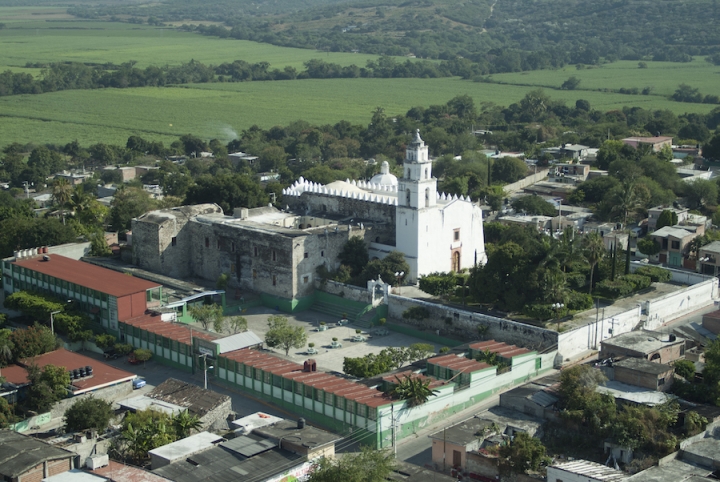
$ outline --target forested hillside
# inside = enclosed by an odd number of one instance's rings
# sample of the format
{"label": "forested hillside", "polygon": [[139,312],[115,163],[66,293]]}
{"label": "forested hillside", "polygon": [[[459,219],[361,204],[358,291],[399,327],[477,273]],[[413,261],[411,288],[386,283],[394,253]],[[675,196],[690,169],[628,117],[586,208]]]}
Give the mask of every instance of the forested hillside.
{"label": "forested hillside", "polygon": [[487,66],[488,72],[507,72],[557,67],[568,63],[589,65],[617,59],[687,61],[694,55],[708,55],[720,52],[720,30],[716,27],[720,16],[716,0],[692,0],[685,2],[666,0],[372,0],[346,1],[319,0],[258,2],[231,0],[198,3],[186,0],[169,0],[162,3],[92,7],[82,6],[71,8],[69,12],[80,17],[182,25],[208,35],[258,41],[280,45],[335,51],[357,51],[376,54],[409,55],[432,59],[450,59],[460,56]]}

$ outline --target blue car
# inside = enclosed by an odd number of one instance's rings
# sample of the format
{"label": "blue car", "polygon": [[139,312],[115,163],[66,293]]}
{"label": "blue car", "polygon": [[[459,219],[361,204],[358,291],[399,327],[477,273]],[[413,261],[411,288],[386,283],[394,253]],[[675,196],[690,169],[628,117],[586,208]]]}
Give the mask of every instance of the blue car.
{"label": "blue car", "polygon": [[136,378],[132,380],[133,389],[139,389],[145,386],[147,384],[146,383],[145,379],[141,378]]}

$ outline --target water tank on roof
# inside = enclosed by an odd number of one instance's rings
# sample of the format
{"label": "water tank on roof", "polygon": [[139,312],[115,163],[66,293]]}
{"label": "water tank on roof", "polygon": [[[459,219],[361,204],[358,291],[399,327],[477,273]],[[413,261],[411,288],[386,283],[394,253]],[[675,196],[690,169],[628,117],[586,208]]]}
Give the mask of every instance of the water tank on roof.
{"label": "water tank on roof", "polygon": [[297,427],[298,429],[302,429],[306,427],[305,426],[306,422],[304,418],[299,418],[297,421]]}

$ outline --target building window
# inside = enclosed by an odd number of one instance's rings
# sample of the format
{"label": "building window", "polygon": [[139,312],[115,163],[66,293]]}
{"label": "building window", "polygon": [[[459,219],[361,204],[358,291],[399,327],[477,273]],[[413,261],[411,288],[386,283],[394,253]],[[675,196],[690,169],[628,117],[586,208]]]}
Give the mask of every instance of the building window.
{"label": "building window", "polygon": [[277,285],[277,280],[276,275],[273,275],[272,278],[272,285],[275,286]]}
{"label": "building window", "polygon": [[324,257],[324,250],[321,250],[321,257]]}
{"label": "building window", "polygon": [[254,247],[254,256],[257,257],[258,255],[258,248],[256,247]]}
{"label": "building window", "polygon": [[272,261],[276,261],[276,252],[274,249],[272,252]]}
{"label": "building window", "polygon": [[304,276],[303,278],[303,282],[304,284],[308,284],[309,280],[309,276]]}
{"label": "building window", "polygon": [[659,378],[658,381],[658,386],[661,386],[665,384],[665,378],[663,377],[664,378]]}
{"label": "building window", "polygon": [[233,252],[234,254],[235,250],[235,243],[233,242],[231,242],[231,252]]}
{"label": "building window", "polygon": [[209,246],[209,238],[207,237],[205,237],[205,247],[208,248]]}
{"label": "building window", "polygon": [[307,259],[309,257],[309,253],[307,252],[305,252],[304,255],[304,259]]}
{"label": "building window", "polygon": [[172,237],[171,241],[171,245],[174,246],[178,245],[177,244],[177,239],[176,237]]}
{"label": "building window", "polygon": [[672,241],[672,245],[671,243],[672,249],[680,249],[680,242],[678,241]]}
{"label": "building window", "polygon": [[459,241],[460,239],[460,229],[455,229],[453,233],[453,237],[454,241]]}

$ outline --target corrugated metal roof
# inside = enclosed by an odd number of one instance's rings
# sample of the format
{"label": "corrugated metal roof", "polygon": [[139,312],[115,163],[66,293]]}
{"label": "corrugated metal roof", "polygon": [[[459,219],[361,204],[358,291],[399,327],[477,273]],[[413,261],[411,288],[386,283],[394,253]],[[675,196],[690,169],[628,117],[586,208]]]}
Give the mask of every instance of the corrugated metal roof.
{"label": "corrugated metal roof", "polygon": [[218,346],[220,354],[232,351],[255,346],[262,345],[263,341],[253,331],[248,331],[236,334],[213,341]]}
{"label": "corrugated metal roof", "polygon": [[596,480],[607,482],[618,482],[627,478],[627,474],[614,468],[605,466],[594,462],[583,460],[575,460],[552,466],[552,468],[587,477]]}
{"label": "corrugated metal roof", "polygon": [[551,395],[544,391],[536,391],[530,398],[537,404],[543,407],[547,407],[557,403],[559,399],[555,396]]}

